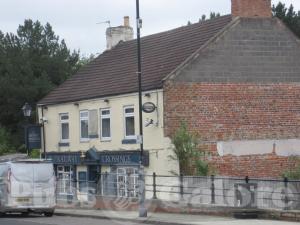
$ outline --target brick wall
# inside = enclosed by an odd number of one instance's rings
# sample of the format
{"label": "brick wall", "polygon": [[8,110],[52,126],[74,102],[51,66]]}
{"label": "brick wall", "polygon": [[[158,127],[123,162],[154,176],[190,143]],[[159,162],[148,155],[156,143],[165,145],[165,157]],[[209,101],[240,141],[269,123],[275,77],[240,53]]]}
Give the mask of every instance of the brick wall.
{"label": "brick wall", "polygon": [[271,0],[232,0],[232,14],[233,16],[246,17],[270,17],[272,16],[271,11]]}
{"label": "brick wall", "polygon": [[165,134],[170,137],[180,125],[180,121],[186,121],[190,131],[196,134],[203,142],[208,150],[212,152],[213,157],[211,163],[215,165],[221,175],[238,176],[265,177],[273,177],[280,176],[283,170],[294,166],[293,162],[289,162],[288,157],[283,157],[272,154],[248,156],[226,156],[222,157],[218,156],[216,145],[218,141],[241,140],[274,139],[285,139],[300,138],[300,84],[241,84],[189,83],[169,81],[165,83],[164,104],[164,108]]}

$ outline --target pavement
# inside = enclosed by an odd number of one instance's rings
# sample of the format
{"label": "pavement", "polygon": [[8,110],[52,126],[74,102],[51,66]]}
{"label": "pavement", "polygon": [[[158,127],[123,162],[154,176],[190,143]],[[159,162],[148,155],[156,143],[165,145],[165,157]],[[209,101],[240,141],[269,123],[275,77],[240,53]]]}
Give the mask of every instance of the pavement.
{"label": "pavement", "polygon": [[299,225],[299,222],[291,222],[281,221],[253,219],[249,220],[240,220],[228,217],[222,217],[201,215],[179,214],[157,213],[148,213],[148,218],[142,218],[138,217],[138,212],[118,211],[101,210],[85,209],[56,209],[55,214],[57,216],[83,217],[95,219],[105,219],[113,221],[115,223],[124,224],[129,222],[136,223],[154,224],[171,225],[240,225],[241,223],[244,225],[285,225],[289,224],[294,225]]}

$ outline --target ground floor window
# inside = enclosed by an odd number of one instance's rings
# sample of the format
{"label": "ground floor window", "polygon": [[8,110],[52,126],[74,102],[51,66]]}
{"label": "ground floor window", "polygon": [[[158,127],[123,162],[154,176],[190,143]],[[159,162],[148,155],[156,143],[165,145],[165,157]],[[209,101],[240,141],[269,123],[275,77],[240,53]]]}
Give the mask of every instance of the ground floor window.
{"label": "ground floor window", "polygon": [[79,192],[86,193],[87,191],[88,186],[87,183],[87,172],[83,171],[79,171],[81,172],[78,172],[78,180]]}
{"label": "ground floor window", "polygon": [[57,166],[57,179],[58,177],[57,184],[57,190],[58,194],[63,195],[69,195],[73,194],[73,190],[72,179],[73,170],[72,166]]}
{"label": "ground floor window", "polygon": [[136,167],[118,167],[116,168],[117,174],[117,193],[118,197],[138,197],[138,168]]}

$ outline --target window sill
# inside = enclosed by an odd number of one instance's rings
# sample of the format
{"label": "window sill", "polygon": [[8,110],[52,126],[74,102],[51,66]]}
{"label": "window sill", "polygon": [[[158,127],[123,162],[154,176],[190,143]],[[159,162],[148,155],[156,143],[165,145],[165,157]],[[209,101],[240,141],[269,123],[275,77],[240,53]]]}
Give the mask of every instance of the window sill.
{"label": "window sill", "polygon": [[99,137],[99,135],[89,135],[89,139],[98,139]]}
{"label": "window sill", "polygon": [[100,142],[111,142],[113,140],[111,139],[100,139]]}
{"label": "window sill", "polygon": [[80,143],[88,143],[90,140],[91,139],[80,139]]}
{"label": "window sill", "polygon": [[123,139],[122,142],[122,144],[137,144],[137,140],[135,139]]}
{"label": "window sill", "polygon": [[69,145],[69,142],[61,142],[57,144],[60,146],[58,147],[69,147],[70,143]]}

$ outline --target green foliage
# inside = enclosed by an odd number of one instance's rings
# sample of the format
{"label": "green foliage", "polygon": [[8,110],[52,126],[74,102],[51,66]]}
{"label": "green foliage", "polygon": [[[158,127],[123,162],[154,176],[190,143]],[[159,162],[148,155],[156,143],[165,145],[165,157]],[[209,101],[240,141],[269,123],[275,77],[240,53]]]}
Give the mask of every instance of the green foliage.
{"label": "green foliage", "polygon": [[208,19],[212,19],[220,17],[222,15],[219,13],[211,12],[209,18],[207,18],[205,14],[203,14],[199,20],[199,22],[208,20]]}
{"label": "green foliage", "polygon": [[33,159],[39,159],[40,157],[40,150],[38,149],[32,149],[29,154],[29,157]]}
{"label": "green foliage", "polygon": [[199,144],[196,137],[189,132],[185,123],[181,123],[181,125],[172,138],[172,142],[174,146],[173,150],[175,155],[170,157],[173,159],[178,160],[180,173],[187,175],[189,175],[194,172],[200,176],[208,176],[211,172],[211,168],[206,160],[206,152],[199,148]]}
{"label": "green foliage", "polygon": [[11,138],[9,133],[7,132],[5,128],[0,126],[0,155],[8,154],[9,153],[14,152],[14,150],[10,143],[11,142]]}
{"label": "green foliage", "polygon": [[289,157],[290,168],[283,172],[282,176],[292,180],[300,180],[300,157],[292,156],[293,157]]}
{"label": "green foliage", "polygon": [[221,16],[220,13],[211,12],[210,15],[210,19],[212,19],[217,18]]}
{"label": "green foliage", "polygon": [[42,98],[51,90],[59,85],[79,69],[82,64],[79,64],[79,52],[75,51],[72,52],[68,49],[64,40],[60,40],[59,36],[55,35],[54,31],[49,23],[43,26],[39,21],[34,22],[28,18],[24,23],[18,27],[16,34],[10,33],[3,34],[0,30],[0,97],[0,124],[5,128],[7,132],[11,133],[13,141],[12,145],[16,148],[20,146],[23,142],[23,129],[25,122],[21,109],[26,101],[33,107],[33,115],[30,122],[34,122],[35,114],[35,106],[38,100]]}
{"label": "green foliage", "polygon": [[288,7],[287,9],[286,5],[281,2],[280,2],[275,6],[274,4],[272,8],[273,16],[277,17],[283,21],[300,39],[300,11],[296,12],[294,9],[293,5],[290,5],[289,9]]}

